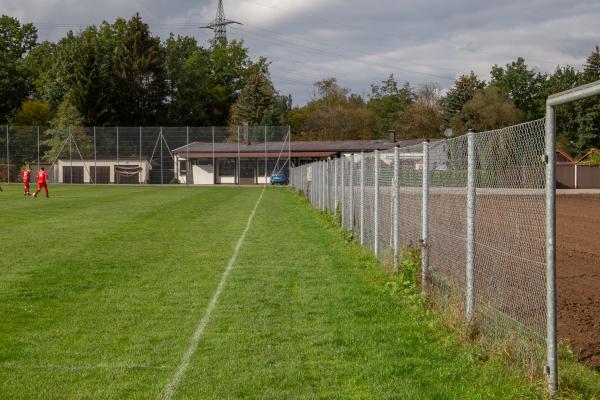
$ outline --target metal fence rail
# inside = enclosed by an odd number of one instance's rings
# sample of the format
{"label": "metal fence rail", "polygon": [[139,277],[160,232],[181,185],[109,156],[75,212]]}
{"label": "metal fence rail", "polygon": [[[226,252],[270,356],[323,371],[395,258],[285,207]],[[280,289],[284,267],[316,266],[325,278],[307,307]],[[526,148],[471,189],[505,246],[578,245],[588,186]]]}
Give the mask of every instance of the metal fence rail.
{"label": "metal fence rail", "polygon": [[467,323],[476,325],[486,338],[509,343],[522,353],[522,357],[541,365],[545,359],[544,346],[546,323],[546,272],[545,199],[546,177],[544,119],[498,130],[464,135],[456,138],[389,150],[344,155],[340,158],[303,165],[291,169],[291,184],[317,207],[339,215],[343,227],[354,232],[355,239],[387,264],[396,265],[402,246],[420,247],[422,251],[422,286],[425,293],[439,303],[458,310]]}

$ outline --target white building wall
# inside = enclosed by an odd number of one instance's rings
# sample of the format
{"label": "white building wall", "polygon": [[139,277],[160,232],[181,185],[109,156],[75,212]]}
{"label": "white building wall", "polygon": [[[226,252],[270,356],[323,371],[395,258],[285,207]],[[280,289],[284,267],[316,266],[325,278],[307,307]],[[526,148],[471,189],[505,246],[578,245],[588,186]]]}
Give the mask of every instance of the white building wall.
{"label": "white building wall", "polygon": [[[115,183],[115,167],[117,164],[116,160],[97,160],[95,163],[93,160],[89,161],[73,160],[72,163],[68,160],[58,160],[56,166],[57,183],[64,183],[63,178],[63,166],[83,167],[84,179],[84,183],[91,183],[90,168],[94,166],[101,167],[109,167],[110,173],[110,183]],[[149,161],[142,161],[140,174],[139,175],[139,183],[143,184],[149,181],[149,176],[151,167]],[[118,166],[140,166],[139,160],[119,160]]]}

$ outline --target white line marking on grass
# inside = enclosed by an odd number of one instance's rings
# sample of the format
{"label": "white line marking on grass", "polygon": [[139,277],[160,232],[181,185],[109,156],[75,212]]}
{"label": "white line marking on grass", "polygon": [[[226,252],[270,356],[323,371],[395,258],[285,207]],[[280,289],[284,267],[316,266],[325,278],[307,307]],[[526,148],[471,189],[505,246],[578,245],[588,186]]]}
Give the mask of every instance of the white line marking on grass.
{"label": "white line marking on grass", "polygon": [[178,367],[172,379],[166,387],[163,398],[165,400],[171,400],[174,395],[181,380],[184,376],[189,366],[191,359],[195,352],[206,327],[208,325],[211,315],[215,308],[216,304],[226,282],[228,276],[233,268],[239,251],[247,233],[265,191],[266,185],[262,191],[250,215],[245,228],[237,242],[233,254],[228,263],[217,288],[212,297],[210,302],[193,335],[189,346],[184,354]]}

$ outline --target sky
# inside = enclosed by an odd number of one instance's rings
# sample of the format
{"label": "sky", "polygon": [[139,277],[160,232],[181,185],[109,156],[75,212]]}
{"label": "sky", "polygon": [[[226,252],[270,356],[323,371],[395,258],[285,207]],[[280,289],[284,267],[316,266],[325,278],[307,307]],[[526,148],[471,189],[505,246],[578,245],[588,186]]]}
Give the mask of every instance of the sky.
{"label": "sky", "polygon": [[[600,42],[600,0],[505,0],[501,1],[465,0],[223,0],[227,18],[243,24],[228,26],[228,38],[243,39],[253,59],[264,56],[271,62],[271,75],[276,88],[282,94],[292,94],[295,105],[302,105],[314,97],[313,82],[334,76],[341,85],[358,94],[369,95],[371,83],[380,83],[392,73],[399,82],[409,81],[414,87],[435,81],[443,91],[449,89],[456,77],[472,70],[486,80],[493,64],[504,65],[520,56],[524,57],[528,65],[541,72],[551,72],[559,65],[571,65],[580,69],[586,58]],[[165,39],[170,32],[196,37],[200,44],[207,46],[213,32],[199,27],[211,21],[216,13],[217,0],[0,0],[0,13],[19,18],[23,22],[34,22],[38,28],[40,39],[56,40],[71,29],[75,31],[87,25],[111,21],[120,16],[129,17],[138,12],[156,35]]]}

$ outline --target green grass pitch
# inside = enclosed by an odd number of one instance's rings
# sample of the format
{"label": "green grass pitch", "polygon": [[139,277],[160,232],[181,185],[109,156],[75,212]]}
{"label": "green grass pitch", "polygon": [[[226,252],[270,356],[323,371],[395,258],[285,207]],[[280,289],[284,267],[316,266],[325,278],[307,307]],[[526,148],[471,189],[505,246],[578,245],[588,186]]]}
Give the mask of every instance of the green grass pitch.
{"label": "green grass pitch", "polygon": [[[1,228],[0,255],[0,399],[162,399],[218,285],[263,188],[238,188],[136,187],[50,186],[51,198],[23,198],[18,185],[3,186],[0,201]],[[453,333],[432,329],[431,318],[415,311],[407,301],[384,291],[385,274],[375,259],[350,242],[298,196],[285,188],[267,188],[197,348],[174,393],[173,399],[471,399],[539,398],[544,390],[495,362],[482,362],[455,339]]]}

